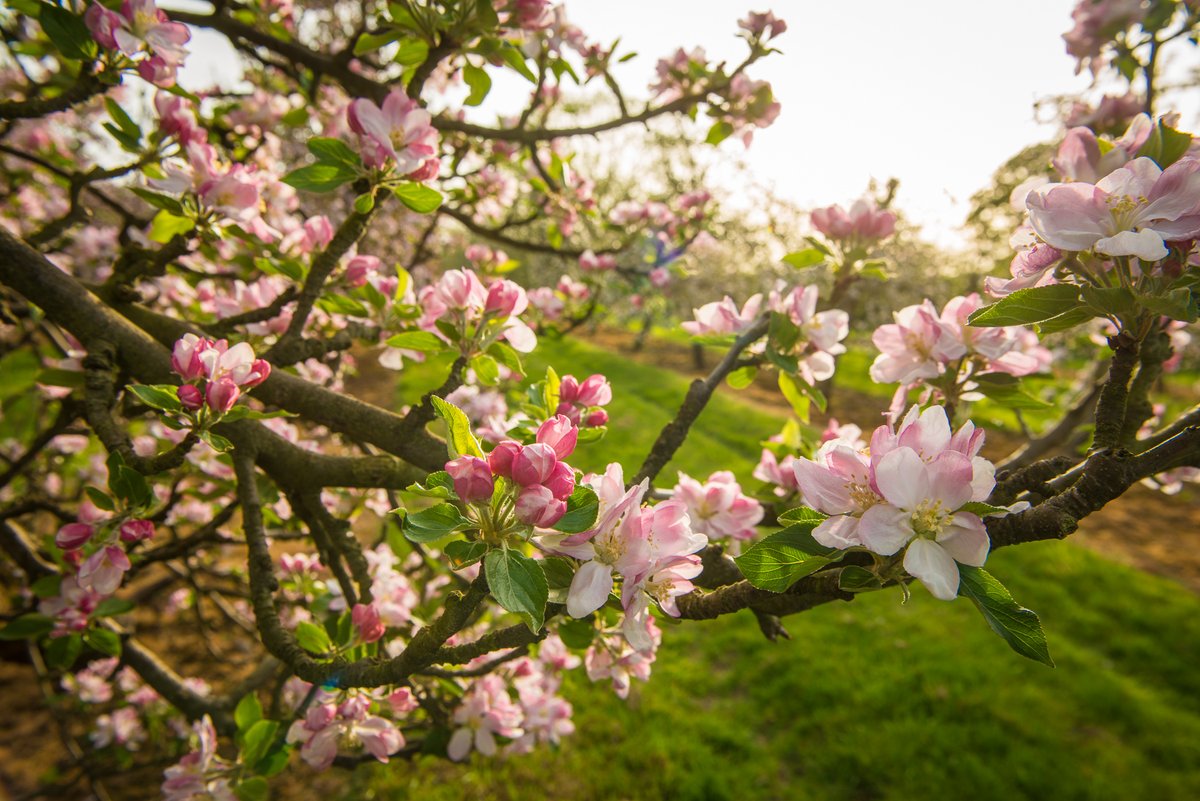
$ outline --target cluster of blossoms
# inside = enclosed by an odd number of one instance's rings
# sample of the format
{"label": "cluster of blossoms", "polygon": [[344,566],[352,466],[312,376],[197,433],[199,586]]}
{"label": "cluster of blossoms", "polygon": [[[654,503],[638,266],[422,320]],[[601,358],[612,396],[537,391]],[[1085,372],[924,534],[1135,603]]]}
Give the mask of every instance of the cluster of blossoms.
{"label": "cluster of blossoms", "polygon": [[193,194],[201,213],[212,213],[223,219],[227,218],[243,225],[264,241],[273,241],[276,235],[261,218],[261,189],[265,174],[255,172],[243,164],[222,164],[218,158],[216,149],[203,141],[189,141],[185,147],[186,162],[175,159],[163,162],[164,177],[149,180],[149,186],[167,193],[177,195]]}
{"label": "cluster of blossoms", "polygon": [[211,414],[218,416],[230,411],[242,393],[264,382],[270,376],[271,366],[266,360],[256,358],[252,347],[247,343],[239,343],[231,347],[225,339],[215,341],[186,333],[174,346],[172,357],[172,369],[186,382],[177,389],[178,398],[184,409],[194,412],[206,406]]}
{"label": "cluster of blossoms", "polygon": [[814,459],[798,458],[793,465],[797,481],[806,503],[829,516],[813,530],[813,537],[823,545],[838,549],[861,548],[885,558],[904,552],[903,569],[921,581],[935,597],[948,601],[956,597],[959,581],[958,563],[982,567],[991,544],[980,515],[967,510],[969,503],[986,501],[995,485],[993,464],[978,455],[985,433],[969,422],[953,433],[943,407],[933,406],[920,413],[915,405],[895,428],[883,424],[872,434],[869,450],[856,450],[837,438],[821,446]]}
{"label": "cluster of blossoms", "polygon": [[83,17],[96,43],[109,50],[116,51],[131,59],[139,58],[136,68],[142,79],[161,87],[174,87],[178,67],[182,64],[189,52],[183,47],[190,39],[190,32],[185,24],[170,21],[166,13],[156,7],[155,0],[124,0],[119,11],[111,10],[98,3],[91,4]]}
{"label": "cluster of blossoms", "polygon": [[188,753],[178,763],[164,770],[164,780],[161,789],[164,801],[190,801],[209,798],[221,801],[230,801],[236,797],[232,784],[232,772],[235,767],[217,755],[217,735],[210,717],[206,715],[194,724],[194,735],[197,741],[197,749]]}
{"label": "cluster of blossoms", "polygon": [[613,397],[612,389],[605,376],[600,374],[593,374],[581,382],[572,375],[567,374],[561,378],[559,389],[559,403],[555,414],[563,416],[577,426],[591,428],[606,426],[608,420],[608,413],[603,407],[608,405]]}
{"label": "cluster of blossoms", "polygon": [[528,308],[529,302],[525,289],[508,279],[496,279],[486,288],[472,269],[463,268],[446,271],[437,282],[423,288],[417,295],[423,314],[419,323],[421,328],[443,337],[447,335],[439,323],[447,324],[459,335],[458,343],[463,353],[481,352],[498,339],[503,339],[518,352],[530,353],[536,345],[536,334],[518,317]]}
{"label": "cluster of blossoms", "polygon": [[350,748],[361,747],[382,763],[387,763],[390,755],[404,747],[404,737],[392,721],[371,712],[373,703],[377,703],[368,693],[349,695],[339,703],[334,699],[325,699],[315,702],[307,711],[304,718],[293,722],[287,733],[287,743],[300,743],[300,757],[312,768],[323,771],[332,765],[340,746]]}
{"label": "cluster of blossoms", "polygon": [[923,384],[949,398],[958,398],[961,392],[973,390],[972,376],[985,372],[997,372],[1019,377],[1047,370],[1051,359],[1050,352],[1038,344],[1037,336],[1029,329],[1019,326],[977,328],[967,324],[968,316],[985,305],[977,293],[948,300],[940,314],[929,299],[893,313],[894,323],[880,325],[872,335],[872,341],[880,351],[870,368],[871,379],[879,383],[900,383],[895,402],[902,404],[908,389]]}
{"label": "cluster of blossoms", "polygon": [[559,521],[567,511],[566,501],[575,489],[575,473],[564,460],[574,452],[578,439],[578,429],[566,416],[558,415],[538,427],[535,443],[523,445],[511,440],[502,441],[484,458],[466,455],[446,463],[446,471],[452,478],[455,492],[462,501],[476,510],[484,527],[484,537],[500,537],[513,526],[504,514],[493,515],[490,506],[498,477],[513,483],[516,493],[511,507],[512,513],[521,524],[548,528]]}
{"label": "cluster of blossoms", "polygon": [[[79,567],[74,581],[84,594],[79,600],[87,602],[89,592],[101,597],[112,595],[120,585],[124,575],[132,567],[129,558],[121,544],[131,545],[153,538],[156,526],[150,520],[118,517],[106,519],[101,517],[97,514],[88,513],[86,519],[61,526],[55,537],[55,544],[64,551],[64,560]],[[65,583],[61,592],[43,611],[58,618],[58,633],[65,634],[81,631],[87,626],[87,615],[73,614],[82,611],[79,605],[68,602],[68,589]],[[83,550],[91,542],[96,548],[85,558]]]}
{"label": "cluster of blossoms", "polygon": [[1137,116],[1145,107],[1145,101],[1132,90],[1123,95],[1105,94],[1095,106],[1082,101],[1074,101],[1065,114],[1064,121],[1067,128],[1085,127],[1094,131],[1116,131],[1123,130],[1131,119]]}
{"label": "cluster of blossoms", "polygon": [[1141,0],[1080,0],[1072,12],[1074,27],[1062,36],[1067,46],[1067,52],[1077,60],[1076,74],[1086,67],[1095,75],[1107,64],[1102,52],[1116,35],[1144,19],[1149,6]]}
{"label": "cluster of blossoms", "polygon": [[896,217],[893,212],[877,208],[873,200],[861,199],[854,202],[848,211],[837,204],[814,210],[810,217],[813,227],[830,240],[842,243],[847,247],[862,246],[883,240],[892,235],[895,229]]}
{"label": "cluster of blossoms", "polygon": [[[771,486],[773,494],[782,499],[796,499],[799,489],[794,467],[797,456],[795,452],[800,450],[802,445],[798,429],[792,429],[790,437],[785,426],[785,435],[773,435],[764,445],[759,463],[753,472],[753,476]],[[820,446],[837,439],[855,451],[863,449],[868,445],[862,438],[862,428],[853,424],[842,424],[835,418],[830,417],[819,439]]]}
{"label": "cluster of blossoms", "polygon": [[367,99],[357,99],[351,102],[347,110],[347,118],[350,130],[358,136],[358,144],[365,165],[370,168],[380,169],[391,168],[409,180],[423,182],[436,178],[441,164],[437,157],[438,139],[436,130],[432,127],[430,114],[401,90],[392,90],[380,106]]}
{"label": "cluster of blossoms", "polygon": [[678,482],[672,492],[671,498],[684,504],[695,532],[706,535],[711,542],[731,541],[731,552],[735,552],[740,542],[752,539],[756,533],[756,526],[763,518],[764,510],[759,502],[743,494],[740,486],[732,472],[718,471],[709,476],[708,480],[702,483],[682,472],[678,473]]}
{"label": "cluster of blossoms", "polygon": [[712,302],[694,310],[695,320],[682,323],[683,330],[694,336],[740,334],[754,325],[764,311],[785,315],[799,331],[798,340],[787,349],[787,355],[796,357],[799,375],[809,386],[828,379],[834,374],[836,356],[847,351],[842,342],[849,333],[849,315],[844,311],[835,309],[817,312],[818,290],[815,285],[797,286],[786,292],[779,288],[771,291],[764,307],[762,294],[752,295],[741,308],[728,296],[717,302]]}
{"label": "cluster of blossoms", "polygon": [[597,611],[606,603],[618,576],[622,579],[620,599],[625,615],[622,631],[634,650],[648,651],[654,647],[646,622],[652,598],[667,615],[679,616],[675,598],[693,590],[692,580],[702,571],[701,561],[695,554],[707,545],[708,538],[693,530],[685,504],[674,500],[643,508],[642,501],[648,489],[648,480],[626,490],[621,465],[613,463],[603,475],[588,476],[584,481],[599,498],[599,511],[594,527],[577,534],[544,533],[537,542],[548,552],[572,557],[583,562],[574,576],[567,595],[567,611],[572,617],[583,618]]}

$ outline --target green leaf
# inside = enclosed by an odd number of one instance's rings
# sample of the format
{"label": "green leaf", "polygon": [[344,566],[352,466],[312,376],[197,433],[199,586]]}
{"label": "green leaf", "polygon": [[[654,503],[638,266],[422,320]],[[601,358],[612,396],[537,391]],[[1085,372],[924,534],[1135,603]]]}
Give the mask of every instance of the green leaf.
{"label": "green leaf", "polygon": [[417,39],[410,39],[401,42],[398,50],[394,59],[395,62],[405,66],[415,66],[425,61],[429,53],[429,44],[423,40]]}
{"label": "green leaf", "polygon": [[36,613],[30,613],[17,618],[9,622],[0,632],[0,640],[34,639],[50,632],[54,627],[54,620],[48,616]]}
{"label": "green leaf", "polygon": [[356,197],[354,201],[354,208],[355,212],[361,215],[367,214],[375,207],[375,199],[372,192],[366,192]]}
{"label": "green leaf", "polygon": [[548,366],[546,372],[546,378],[543,386],[542,395],[545,409],[548,416],[552,416],[556,414],[560,401],[560,392],[561,380],[552,367]]}
{"label": "green leaf", "polygon": [[752,365],[748,365],[731,371],[726,377],[726,382],[731,388],[739,390],[750,386],[754,381],[758,373],[758,368]]}
{"label": "green leaf", "polygon": [[234,446],[232,442],[224,437],[211,431],[202,431],[199,435],[201,440],[203,441],[216,451],[223,453],[228,452],[233,450]]}
{"label": "green leaf", "polygon": [[1197,304],[1196,297],[1188,288],[1179,288],[1168,291],[1165,295],[1148,295],[1139,297],[1139,302],[1147,309],[1157,314],[1176,320],[1188,322],[1195,322],[1197,318]]}
{"label": "green leaf", "polygon": [[498,53],[507,65],[514,69],[532,83],[537,83],[537,77],[529,67],[523,54],[520,49],[506,42]]}
{"label": "green leaf", "polygon": [[412,182],[406,182],[394,187],[392,191],[403,204],[413,211],[422,214],[431,213],[439,208],[443,201],[443,196],[437,191],[423,184]]}
{"label": "green leaf", "polygon": [[596,631],[594,616],[590,614],[582,619],[567,619],[560,622],[557,626],[556,630],[565,645],[571,649],[583,650],[589,647],[595,638]]}
{"label": "green leaf", "polygon": [[54,597],[60,594],[61,588],[62,576],[57,574],[51,574],[42,577],[33,583],[30,588],[34,595],[40,599],[45,599]]}
{"label": "green leaf", "polygon": [[733,125],[727,121],[722,120],[715,123],[710,127],[705,140],[707,144],[716,146],[729,137],[734,131]]}
{"label": "green leaf", "polygon": [[308,621],[301,621],[296,628],[296,639],[299,645],[307,651],[316,654],[324,654],[332,650],[332,643],[328,634],[323,627]]}
{"label": "green leaf", "polygon": [[234,793],[240,801],[266,801],[269,797],[269,788],[267,780],[261,776],[253,776],[241,782],[234,787]]}
{"label": "green leaf", "polygon": [[1123,316],[1133,313],[1137,307],[1131,291],[1122,287],[1100,288],[1085,286],[1080,289],[1083,300],[1100,315],[1106,315],[1110,314]]}
{"label": "green leaf", "polygon": [[70,669],[78,658],[82,651],[83,639],[80,634],[73,634],[68,636],[51,639],[44,652],[47,665],[53,669],[64,671]]}
{"label": "green leaf", "polygon": [[342,294],[326,294],[317,301],[316,305],[323,310],[332,314],[363,318],[369,317],[370,313],[366,306],[358,300]]}
{"label": "green leaf", "polygon": [[116,507],[111,497],[97,488],[90,486],[86,486],[85,491],[92,503],[102,510],[111,512],[115,511]]}
{"label": "green leaf", "polygon": [[40,371],[36,377],[36,383],[46,386],[52,386],[70,388],[80,388],[84,386],[84,374],[79,371],[55,368],[47,368]]}
{"label": "green leaf", "polygon": [[307,142],[308,150],[317,158],[318,163],[337,166],[356,171],[362,166],[361,157],[342,140],[329,137],[312,137]]}
{"label": "green leaf", "polygon": [[564,589],[569,588],[574,578],[575,570],[571,561],[565,558],[550,556],[540,561],[549,587],[553,589]]}
{"label": "green leaf", "polygon": [[[783,592],[798,580],[837,560],[840,556],[829,556],[813,553],[814,547],[825,548],[814,541],[805,526],[793,526],[772,534],[753,546],[734,560],[745,577],[754,587],[774,592]],[[831,549],[824,549],[832,554],[837,554]]]}
{"label": "green leaf", "polygon": [[961,507],[958,511],[971,513],[981,517],[985,517],[991,515],[1006,515],[1010,513],[1008,507],[996,506],[982,502],[968,502]]}
{"label": "green leaf", "polygon": [[299,168],[289,173],[283,178],[283,182],[299,190],[316,193],[325,193],[330,192],[353,180],[357,177],[357,173],[345,166],[325,163],[318,163]]}
{"label": "green leaf", "polygon": [[826,254],[816,248],[808,248],[802,250],[793,252],[784,256],[782,260],[786,263],[798,269],[804,269],[824,262],[826,258]]}
{"label": "green leaf", "polygon": [[389,30],[384,33],[378,34],[363,34],[356,40],[353,52],[355,56],[360,56],[377,50],[395,41],[401,36],[401,32],[397,30]]}
{"label": "green leaf", "polygon": [[873,572],[863,567],[855,565],[843,567],[839,574],[839,589],[853,593],[864,592],[879,589],[883,586],[882,580]]}
{"label": "green leaf", "polygon": [[38,20],[47,36],[63,56],[71,59],[84,61],[93,59],[97,54],[98,48],[82,18],[66,9],[44,2],[39,9]]}
{"label": "green leaf", "polygon": [[176,386],[170,385],[127,385],[126,389],[146,405],[158,410],[170,412],[182,412],[183,408],[178,398]]}
{"label": "green leaf", "polygon": [[152,220],[148,238],[155,242],[168,243],[174,236],[188,233],[195,228],[195,221],[189,218],[178,216],[161,209]]}
{"label": "green leaf", "polygon": [[449,503],[442,503],[413,514],[406,515],[402,522],[403,533],[410,541],[422,543],[440,539],[456,531],[472,527],[472,521],[464,517],[456,505]]}
{"label": "green leaf", "polygon": [[1038,323],[1077,309],[1080,302],[1079,295],[1080,288],[1072,284],[1054,284],[1046,286],[1021,289],[1016,291],[995,303],[977,310],[968,317],[968,324],[977,327],[992,327]]}
{"label": "green leaf", "polygon": [[97,606],[93,614],[98,618],[114,616],[125,614],[131,611],[135,608],[134,604],[129,600],[110,597],[101,601]]}
{"label": "green leaf", "polygon": [[513,372],[522,375],[524,374],[524,367],[519,354],[510,346],[503,342],[497,341],[488,348],[487,353]]}
{"label": "green leaf", "polygon": [[0,375],[3,379],[0,383],[0,399],[24,394],[35,385],[41,367],[37,355],[31,350],[16,350],[0,359]]}
{"label": "green leaf", "polygon": [[279,727],[279,723],[271,720],[261,719],[251,725],[243,735],[241,753],[241,762],[247,766],[254,766],[266,753],[273,743]]}
{"label": "green leaf", "polygon": [[470,421],[466,414],[452,404],[435,395],[431,397],[436,413],[442,418],[448,429],[448,445],[452,459],[464,455],[469,455],[483,458],[484,454],[478,441],[472,433]]}
{"label": "green leaf", "polygon": [[536,633],[542,628],[549,591],[546,577],[539,562],[512,549],[502,548],[490,551],[484,558],[484,568],[491,594],[503,608],[520,616],[532,632]]}
{"label": "green leaf", "polygon": [[120,130],[135,142],[139,142],[142,135],[140,127],[117,102],[106,96],[105,101],[106,107],[110,115]]}
{"label": "green leaf", "polygon": [[251,692],[244,696],[239,702],[236,708],[234,717],[238,730],[244,732],[263,718],[262,706],[255,692]]}
{"label": "green leaf", "polygon": [[463,101],[466,106],[479,106],[486,97],[492,86],[492,80],[484,69],[467,63],[463,68],[463,77],[470,90],[468,97]]}
{"label": "green leaf", "polygon": [[576,487],[567,502],[567,510],[563,517],[552,527],[556,530],[566,533],[578,533],[588,530],[594,525],[598,515],[599,503],[597,495],[590,487],[580,485]]}
{"label": "green leaf", "polygon": [[109,478],[108,487],[115,497],[124,501],[132,507],[146,507],[154,500],[153,494],[145,477],[140,473],[125,465],[118,452],[113,451],[108,460]]}
{"label": "green leaf", "polygon": [[445,470],[432,472],[426,477],[424,486],[420,482],[407,486],[406,491],[410,493],[427,497],[433,497],[442,499],[456,497],[453,486],[453,480]]}
{"label": "green leaf", "polygon": [[85,632],[83,636],[85,644],[97,651],[111,657],[120,656],[122,648],[119,636],[114,632],[105,628],[92,628]]}
{"label": "green leaf", "polygon": [[828,515],[807,507],[799,507],[785,511],[778,516],[779,523],[793,525],[807,525],[813,528],[821,522],[828,518]]}
{"label": "green leaf", "polygon": [[474,371],[479,382],[486,386],[496,386],[500,381],[499,365],[491,356],[484,354],[477,354],[471,358],[469,364],[470,368]]}
{"label": "green leaf", "polygon": [[1076,308],[1055,316],[1036,325],[1039,334],[1043,336],[1064,331],[1091,320],[1096,316],[1095,311],[1089,307],[1081,305]]}
{"label": "green leaf", "polygon": [[458,570],[473,564],[483,559],[490,547],[485,542],[478,540],[473,541],[461,540],[455,540],[446,544],[442,550],[450,561],[452,569]]}
{"label": "green leaf", "polygon": [[1044,409],[1053,405],[1024,391],[1020,378],[1004,373],[982,373],[973,376],[972,380],[978,384],[978,391],[999,404],[1012,409]]}
{"label": "green leaf", "polygon": [[796,415],[803,421],[807,423],[809,419],[810,401],[809,396],[803,391],[793,377],[785,372],[779,372],[778,377],[778,384],[781,391],[792,407]]}
{"label": "green leaf", "polygon": [[1039,619],[1036,613],[1017,604],[1008,591],[997,579],[981,568],[959,564],[960,577],[959,596],[971,598],[993,631],[1003,638],[1015,652],[1021,655],[1052,667],[1054,663],[1049,654],[1047,641]]}

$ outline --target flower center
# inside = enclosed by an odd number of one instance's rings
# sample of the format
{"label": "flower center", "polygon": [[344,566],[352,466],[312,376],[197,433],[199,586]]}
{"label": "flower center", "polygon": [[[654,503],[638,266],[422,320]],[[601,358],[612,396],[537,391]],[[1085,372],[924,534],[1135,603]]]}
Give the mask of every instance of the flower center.
{"label": "flower center", "polygon": [[1134,229],[1141,209],[1149,203],[1148,199],[1143,196],[1134,197],[1127,195],[1110,195],[1106,200],[1115,225],[1118,231]]}
{"label": "flower center", "polygon": [[912,513],[910,520],[912,528],[916,536],[935,540],[949,524],[953,515],[945,508],[940,500],[927,501],[921,503]]}
{"label": "flower center", "polygon": [[881,502],[881,498],[866,484],[851,483],[846,485],[847,492],[852,503],[862,512],[875,505]]}

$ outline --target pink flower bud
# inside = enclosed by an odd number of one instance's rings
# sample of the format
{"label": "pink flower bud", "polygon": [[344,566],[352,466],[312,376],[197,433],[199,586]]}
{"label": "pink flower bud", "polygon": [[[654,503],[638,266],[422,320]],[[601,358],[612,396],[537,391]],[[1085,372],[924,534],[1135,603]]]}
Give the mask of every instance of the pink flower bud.
{"label": "pink flower bud", "polygon": [[363,287],[367,282],[368,276],[381,270],[383,265],[378,257],[366,255],[358,255],[349,260],[346,267],[346,274],[347,282],[353,287]]}
{"label": "pink flower bud", "polygon": [[605,377],[599,374],[594,374],[583,382],[579,389],[577,402],[585,406],[605,406],[612,400],[612,390]]}
{"label": "pink flower bud", "polygon": [[98,4],[91,4],[84,15],[84,21],[97,43],[106,49],[115,50],[119,48],[115,38],[115,31],[121,28],[124,20],[119,14]]}
{"label": "pink flower bud", "polygon": [[209,382],[206,391],[206,402],[212,411],[219,414],[224,414],[232,408],[240,395],[240,390],[236,383],[228,375],[217,380]]}
{"label": "pink flower bud", "polygon": [[542,485],[550,490],[554,497],[560,500],[567,500],[575,489],[575,478],[574,471],[566,463],[559,461],[555,466],[551,474]]}
{"label": "pink flower bud", "polygon": [[565,415],[558,415],[545,421],[539,428],[536,435],[536,441],[552,447],[558,459],[566,459],[572,454],[577,445],[578,431],[575,425]]}
{"label": "pink flower bud", "polygon": [[140,78],[161,88],[169,88],[174,86],[176,82],[176,65],[157,55],[141,61],[137,64],[137,70]]}
{"label": "pink flower bud", "polygon": [[521,448],[512,460],[512,479],[518,484],[525,486],[541,484],[550,477],[557,461],[555,453],[551,446],[539,443],[535,443]]}
{"label": "pink flower bud", "polygon": [[184,408],[190,411],[196,411],[202,406],[204,401],[203,394],[197,386],[190,384],[186,384],[177,388],[177,395],[180,402]]}
{"label": "pink flower bud", "polygon": [[180,338],[174,345],[171,362],[173,370],[186,381],[191,381],[206,376],[205,366],[200,357],[201,353],[212,347],[212,342],[189,333]]}
{"label": "pink flower bud", "polygon": [[581,408],[571,401],[561,401],[556,410],[556,415],[564,416],[578,427],[581,421]]}
{"label": "pink flower bud", "polygon": [[513,282],[505,279],[501,279],[492,284],[489,288],[485,305],[485,312],[504,318],[520,314],[527,308],[528,302],[524,289]]}
{"label": "pink flower bud", "polygon": [[82,547],[94,534],[94,527],[86,523],[75,523],[67,524],[60,528],[55,537],[55,544],[64,550],[74,550]]}
{"label": "pink flower bud", "polygon": [[373,604],[355,604],[352,610],[351,619],[362,641],[368,643],[377,641],[382,637],[385,631],[385,626],[381,620],[379,612]]}
{"label": "pink flower bud", "polygon": [[411,689],[406,687],[401,687],[386,698],[395,716],[402,716],[420,707],[419,703]]}
{"label": "pink flower bud", "polygon": [[515,505],[515,513],[518,519],[525,524],[540,527],[548,527],[553,525],[561,519],[567,510],[565,501],[556,499],[551,491],[546,486],[536,485],[524,488],[518,496]]}
{"label": "pink flower bud", "polygon": [[579,383],[575,377],[571,375],[566,375],[561,378],[559,390],[560,401],[567,402],[573,402],[577,400],[579,395]]}
{"label": "pink flower bud", "polygon": [[472,456],[462,456],[446,463],[445,468],[453,480],[455,492],[466,503],[486,502],[491,499],[494,488],[494,481],[489,463],[483,459]]}
{"label": "pink flower bud", "polygon": [[424,161],[420,167],[405,176],[407,180],[424,183],[437,177],[440,171],[440,160],[437,158],[431,158]]}
{"label": "pink flower bud", "polygon": [[488,463],[493,475],[512,479],[513,464],[515,456],[520,452],[522,446],[514,441],[508,440],[499,443],[488,456]]}
{"label": "pink flower bud", "polygon": [[314,247],[324,248],[330,243],[334,235],[334,229],[328,217],[324,215],[320,215],[307,219],[303,225],[303,229]]}
{"label": "pink flower bud", "polygon": [[135,519],[127,521],[120,526],[120,540],[127,543],[133,543],[149,539],[155,534],[155,526],[152,521],[141,519]]}
{"label": "pink flower bud", "polygon": [[249,372],[246,377],[241,380],[240,385],[241,389],[250,389],[263,383],[269,377],[272,368],[270,363],[263,359],[255,359],[250,366]]}
{"label": "pink flower bud", "polygon": [[456,269],[445,272],[435,286],[435,294],[437,299],[448,308],[457,309],[479,308],[486,302],[487,293],[473,271],[466,269]]}
{"label": "pink flower bud", "polygon": [[589,427],[597,427],[604,426],[608,423],[609,417],[607,412],[603,409],[598,409],[587,416],[586,423]]}

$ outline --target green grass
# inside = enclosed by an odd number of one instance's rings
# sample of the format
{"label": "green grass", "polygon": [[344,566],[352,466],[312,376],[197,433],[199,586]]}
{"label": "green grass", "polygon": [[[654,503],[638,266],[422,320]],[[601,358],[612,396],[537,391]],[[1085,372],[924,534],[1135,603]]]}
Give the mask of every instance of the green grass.
{"label": "green grass", "polygon": [[[363,770],[352,779],[348,797],[448,801],[460,799],[766,799],[813,800],[914,799],[1200,799],[1200,599],[1177,584],[1120,566],[1069,542],[1020,546],[995,553],[988,568],[1042,618],[1058,668],[1048,668],[1013,655],[967,602],[940,603],[918,588],[906,606],[895,591],[863,595],[851,604],[830,604],[786,620],[793,640],[772,644],[764,640],[749,612],[716,621],[667,628],[651,682],[637,685],[628,702],[617,700],[606,685],[591,685],[579,670],[568,678],[566,694],[575,703],[577,731],[560,749],[457,767],[432,758]],[[686,381],[577,342],[554,344],[546,351],[560,373],[606,372],[615,387],[610,436],[602,446],[590,446],[635,467],[679,401]],[[776,429],[780,420],[721,395],[700,419],[697,433],[672,464],[701,476],[723,467],[745,476],[758,457],[758,439]],[[406,374],[408,393],[439,380],[429,370]],[[594,470],[594,455],[572,460]]]}

